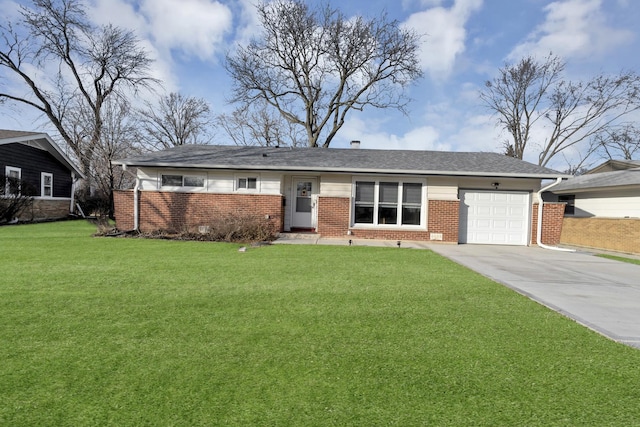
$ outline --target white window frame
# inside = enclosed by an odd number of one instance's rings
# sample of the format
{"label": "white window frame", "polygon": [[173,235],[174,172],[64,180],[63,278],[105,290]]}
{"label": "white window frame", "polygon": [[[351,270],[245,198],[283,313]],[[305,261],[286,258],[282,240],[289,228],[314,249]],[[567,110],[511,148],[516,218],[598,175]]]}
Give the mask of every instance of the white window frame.
{"label": "white window frame", "polygon": [[[160,172],[158,184],[161,189],[171,189],[175,190],[178,189],[182,190],[201,189],[206,189],[207,183],[207,178],[206,174],[200,174],[176,172]],[[181,177],[181,185],[163,185],[163,176],[170,176]],[[195,178],[202,179],[204,185],[198,186],[193,186],[185,185],[185,181],[190,178]]]}
{"label": "white window frame", "polygon": [[[41,188],[40,197],[45,198],[53,198],[53,174],[51,173],[45,172],[41,172]],[[50,184],[48,185],[45,184],[46,177],[50,177]],[[50,194],[48,195],[45,194],[45,190],[48,186],[50,190]]]}
{"label": "white window frame", "polygon": [[[10,166],[6,166],[5,168],[5,172],[6,180],[4,184],[5,188],[4,194],[6,198],[7,197],[13,195],[13,193],[10,193],[9,190],[8,178],[9,178],[11,172],[17,172],[18,174],[18,180],[21,180],[21,168]],[[21,194],[19,190],[17,195]]]}
{"label": "white window frame", "polygon": [[[260,176],[257,174],[236,174],[234,177],[234,191],[239,192],[256,193],[260,192]],[[249,180],[255,180],[255,188],[249,188]],[[245,180],[245,186],[243,187],[240,186],[240,181]]]}
{"label": "white window frame", "polygon": [[[428,204],[427,195],[427,184],[426,179],[394,176],[383,177],[371,176],[358,176],[353,178],[352,183],[351,212],[351,226],[354,228],[395,228],[421,230],[426,229],[427,221],[427,208]],[[392,182],[398,184],[397,219],[398,224],[379,224],[378,221],[380,202],[379,203],[380,185],[381,182],[388,183]],[[355,213],[356,203],[356,182],[374,182],[373,223],[356,223]],[[420,224],[402,224],[403,192],[403,183],[417,184],[421,184]]]}

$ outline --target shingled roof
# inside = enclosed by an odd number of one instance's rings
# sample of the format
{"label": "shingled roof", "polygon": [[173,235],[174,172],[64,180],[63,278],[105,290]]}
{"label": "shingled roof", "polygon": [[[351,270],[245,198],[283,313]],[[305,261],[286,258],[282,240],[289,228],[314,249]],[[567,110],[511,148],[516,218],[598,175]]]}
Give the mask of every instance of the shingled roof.
{"label": "shingled roof", "polygon": [[622,170],[582,175],[570,178],[552,189],[552,193],[564,193],[614,187],[635,186],[640,186],[640,167],[634,169]]}
{"label": "shingled roof", "polygon": [[303,148],[286,148],[243,146],[197,145],[184,145],[169,149],[116,161],[115,164],[140,167],[161,167],[236,170],[264,170],[300,172],[315,172],[380,173],[433,175],[481,176],[543,178],[567,177],[568,176],[556,171],[496,153],[392,150]]}

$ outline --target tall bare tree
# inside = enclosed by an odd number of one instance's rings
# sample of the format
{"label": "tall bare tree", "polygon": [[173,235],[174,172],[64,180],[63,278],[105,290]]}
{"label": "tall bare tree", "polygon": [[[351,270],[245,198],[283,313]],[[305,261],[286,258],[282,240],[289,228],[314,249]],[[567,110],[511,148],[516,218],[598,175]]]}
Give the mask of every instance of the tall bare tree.
{"label": "tall bare tree", "polygon": [[640,157],[640,129],[633,124],[629,124],[617,129],[608,129],[604,132],[598,135],[596,139],[596,145],[600,148],[604,158],[613,159],[634,160]]}
{"label": "tall bare tree", "polygon": [[405,89],[422,75],[417,56],[420,46],[420,38],[415,32],[401,27],[397,21],[388,20],[385,14],[371,20],[360,16],[349,18],[329,4],[314,9],[302,0],[277,0],[256,6],[263,33],[244,47],[238,47],[236,52],[227,56],[226,68],[234,82],[232,102],[239,102],[243,107],[261,100],[282,115],[287,121],[304,129],[308,147],[328,147],[338,131],[344,125],[347,114],[353,110],[362,110],[367,107],[404,109],[409,101]]}
{"label": "tall bare tree", "polygon": [[188,144],[205,144],[210,142],[212,137],[212,119],[209,105],[203,98],[187,97],[178,93],[172,93],[160,97],[156,106],[146,101],[145,107],[139,111],[139,117],[141,128],[142,138],[151,149],[161,149]]}
{"label": "tall bare tree", "polygon": [[[527,150],[537,150],[539,165],[546,166],[553,158],[573,147],[580,153],[578,164],[570,165],[577,169],[599,146],[598,141],[608,134],[614,135],[630,123],[624,121],[633,112],[640,109],[640,76],[630,71],[614,76],[598,75],[586,82],[571,82],[563,78],[564,64],[557,56],[550,55],[542,62],[528,56],[514,65],[506,65],[500,69],[497,77],[487,83],[479,95],[487,107],[497,115],[498,124],[509,133],[510,139],[505,145],[505,152],[521,159]],[[533,140],[532,132],[535,125],[539,134],[545,135],[543,140]]]}
{"label": "tall bare tree", "polygon": [[[134,33],[111,25],[95,26],[89,20],[83,3],[79,0],[32,0],[32,7],[22,7],[19,20],[15,22],[5,22],[0,25],[0,72],[23,83],[17,86],[3,85],[0,89],[0,100],[7,100],[40,112],[50,121],[78,159],[82,170],[89,179],[86,188],[93,189],[96,183],[91,179],[100,159],[93,154],[103,141],[104,119],[104,107],[109,99],[124,98],[133,91],[153,86],[158,82],[150,76],[151,60]],[[86,122],[78,126],[77,118],[80,113]]]}
{"label": "tall bare tree", "polygon": [[237,145],[252,145],[285,147],[306,146],[305,133],[303,129],[287,120],[275,110],[267,108],[264,102],[257,101],[253,104],[238,108],[232,112],[219,115],[216,119],[217,126]]}
{"label": "tall bare tree", "polygon": [[[83,210],[104,213],[113,212],[113,196],[112,191],[116,189],[129,188],[133,181],[130,174],[125,174],[121,167],[115,167],[112,163],[113,159],[124,158],[145,151],[139,142],[138,124],[135,115],[131,113],[130,103],[125,98],[108,98],[103,105],[101,113],[102,127],[99,144],[91,144],[87,143],[84,149],[84,156],[90,160],[91,167],[88,172],[91,176],[93,185],[93,193],[83,198]],[[79,141],[83,141],[83,135],[91,135],[93,111],[84,104],[79,102],[67,109],[67,121],[71,127],[70,131]]]}

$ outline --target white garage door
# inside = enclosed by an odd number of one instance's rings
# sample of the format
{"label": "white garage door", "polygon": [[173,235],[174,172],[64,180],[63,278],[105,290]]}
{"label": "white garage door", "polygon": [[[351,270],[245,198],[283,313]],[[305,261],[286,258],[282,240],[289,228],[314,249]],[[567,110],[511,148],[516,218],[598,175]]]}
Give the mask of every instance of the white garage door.
{"label": "white garage door", "polygon": [[459,238],[460,243],[483,244],[527,245],[529,233],[529,217],[530,205],[528,192],[484,191],[461,190],[460,198],[461,202],[460,209]]}

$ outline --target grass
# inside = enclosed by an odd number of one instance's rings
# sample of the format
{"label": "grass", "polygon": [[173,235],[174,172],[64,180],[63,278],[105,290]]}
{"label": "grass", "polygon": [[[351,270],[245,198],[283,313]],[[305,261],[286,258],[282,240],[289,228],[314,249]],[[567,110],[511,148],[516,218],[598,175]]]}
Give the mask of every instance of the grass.
{"label": "grass", "polygon": [[390,248],[277,245],[237,252],[240,245],[90,237],[96,228],[83,222],[0,227],[0,425],[15,426],[155,426],[254,425],[277,426],[412,426],[416,425],[531,426],[640,426],[640,352],[609,340],[497,284],[428,251]]}
{"label": "grass", "polygon": [[604,258],[634,264],[640,265],[640,259],[636,259],[625,257],[607,254],[598,254],[597,256]]}

